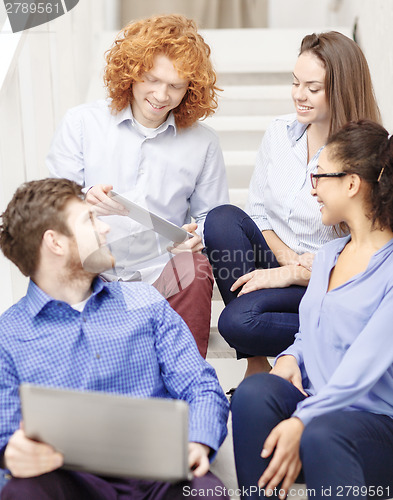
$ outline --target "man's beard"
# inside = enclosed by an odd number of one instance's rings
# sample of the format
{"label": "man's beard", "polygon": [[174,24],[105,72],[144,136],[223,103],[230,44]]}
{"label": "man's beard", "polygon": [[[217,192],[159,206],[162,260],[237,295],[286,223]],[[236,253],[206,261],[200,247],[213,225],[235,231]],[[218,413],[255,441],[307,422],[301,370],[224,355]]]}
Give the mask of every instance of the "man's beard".
{"label": "man's beard", "polygon": [[82,260],[78,245],[75,238],[72,242],[70,249],[70,255],[67,263],[67,267],[72,275],[83,279],[86,277],[94,277],[103,272],[114,267],[115,263],[115,259],[107,246],[99,246]]}
{"label": "man's beard", "polygon": [[80,254],[76,240],[73,238],[70,248],[70,253],[64,270],[60,277],[61,281],[69,285],[71,282],[75,282],[76,286],[79,283],[86,283],[86,281],[91,281],[101,272],[110,268],[109,261],[114,266],[114,258],[108,251],[108,254],[103,253],[103,248],[101,247],[87,256],[82,263]]}
{"label": "man's beard", "polygon": [[65,267],[63,271],[60,276],[60,281],[68,285],[72,282],[74,282],[76,286],[80,283],[86,283],[86,281],[92,281],[99,273],[86,270],[82,264],[79,253],[78,248],[76,241],[74,241],[72,245],[71,252],[69,256]]}

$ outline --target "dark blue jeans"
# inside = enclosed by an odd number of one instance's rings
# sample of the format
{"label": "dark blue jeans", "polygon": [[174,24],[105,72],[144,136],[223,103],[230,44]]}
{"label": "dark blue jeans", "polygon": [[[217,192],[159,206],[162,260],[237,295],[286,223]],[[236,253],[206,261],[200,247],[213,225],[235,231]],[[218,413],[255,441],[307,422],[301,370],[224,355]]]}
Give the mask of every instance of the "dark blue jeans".
{"label": "dark blue jeans", "polygon": [[[297,481],[306,483],[310,499],[343,498],[350,499],[369,498],[393,498],[393,421],[390,417],[362,411],[342,411],[328,413],[314,419],[305,427],[300,444],[300,453],[303,469]],[[286,380],[271,374],[257,374],[244,380],[233,395],[232,404],[233,436],[237,474],[240,488],[255,492],[250,498],[264,498],[263,492],[256,491],[257,482],[269,463],[270,458],[262,459],[260,455],[265,440],[271,431],[279,422],[290,417],[299,401],[304,400],[304,395]]]}
{"label": "dark blue jeans", "polygon": [[231,205],[223,205],[212,210],[206,218],[204,233],[207,252],[219,290],[226,306],[220,317],[218,327],[221,334],[229,344],[236,349],[239,357],[247,357],[256,355],[267,356],[275,356],[292,344],[299,327],[298,306],[307,288],[300,286],[291,286],[287,288],[259,290],[237,297],[239,290],[231,292],[230,287],[241,276],[258,268],[268,268],[279,267],[277,260],[267,244],[261,232],[254,222],[243,210]]}

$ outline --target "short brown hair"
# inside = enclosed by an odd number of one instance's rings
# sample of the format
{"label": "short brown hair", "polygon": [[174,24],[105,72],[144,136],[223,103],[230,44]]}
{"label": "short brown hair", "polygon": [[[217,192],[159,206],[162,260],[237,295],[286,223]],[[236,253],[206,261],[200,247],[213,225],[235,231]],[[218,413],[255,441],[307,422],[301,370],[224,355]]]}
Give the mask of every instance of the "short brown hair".
{"label": "short brown hair", "polygon": [[308,52],[315,55],[322,63],[326,71],[325,92],[331,115],[329,136],[335,133],[349,121],[357,121],[361,119],[367,119],[380,123],[381,119],[380,112],[375,97],[369,69],[366,58],[357,43],[341,33],[332,31],[324,33],[307,35],[302,39],[299,55]]}
{"label": "short brown hair", "polygon": [[72,236],[71,232],[67,225],[64,215],[65,206],[73,199],[84,200],[81,186],[74,182],[66,179],[59,179],[50,178],[25,183],[18,188],[3,214],[1,215],[2,221],[0,228],[0,247],[5,256],[15,264],[25,276],[34,276],[39,263],[40,247],[44,233],[49,229],[55,230],[67,236]]}
{"label": "short brown hair", "polygon": [[153,17],[130,23],[119,33],[112,47],[106,54],[107,65],[105,70],[104,81],[107,87],[109,96],[112,100],[111,107],[113,111],[120,111],[129,105],[133,99],[132,84],[137,81],[142,81],[142,75],[152,69],[154,57],[160,53],[172,60],[181,77],[190,81],[187,91],[178,107],[173,110],[177,127],[182,128],[190,126],[199,119],[212,115],[217,107],[217,96],[216,75],[210,59],[210,48],[198,32],[194,22],[181,15],[173,14]]}

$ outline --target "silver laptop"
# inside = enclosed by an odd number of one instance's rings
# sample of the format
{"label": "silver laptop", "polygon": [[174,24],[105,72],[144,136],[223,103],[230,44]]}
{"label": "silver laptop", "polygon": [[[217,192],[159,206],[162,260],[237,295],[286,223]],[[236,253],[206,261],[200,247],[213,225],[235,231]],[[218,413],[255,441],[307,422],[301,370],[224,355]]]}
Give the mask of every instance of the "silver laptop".
{"label": "silver laptop", "polygon": [[146,227],[165,237],[167,239],[175,243],[181,243],[194,236],[190,233],[162,217],[146,209],[122,196],[114,191],[110,191],[109,195],[112,199],[125,207],[129,211],[128,216]]}
{"label": "silver laptop", "polygon": [[153,398],[143,399],[98,392],[84,392],[25,384],[21,384],[20,393],[25,433],[29,438],[50,444],[64,455],[65,468],[109,476],[126,477],[174,482],[192,478],[188,465],[188,405],[183,401]]}

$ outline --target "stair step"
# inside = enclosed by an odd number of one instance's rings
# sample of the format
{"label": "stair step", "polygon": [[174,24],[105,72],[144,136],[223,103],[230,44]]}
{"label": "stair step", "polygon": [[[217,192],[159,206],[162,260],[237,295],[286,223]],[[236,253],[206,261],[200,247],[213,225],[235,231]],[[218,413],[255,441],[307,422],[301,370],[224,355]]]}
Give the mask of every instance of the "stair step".
{"label": "stair step", "polygon": [[223,100],[238,100],[243,101],[253,99],[261,100],[282,99],[288,99],[292,102],[290,95],[291,87],[286,85],[230,85],[224,86],[223,91],[221,94]]}
{"label": "stair step", "polygon": [[230,203],[244,210],[245,208],[248,196],[248,188],[239,189],[235,188],[231,188],[230,187],[229,192]]}
{"label": "stair step", "polygon": [[219,137],[221,147],[223,151],[257,151],[260,145],[264,133],[274,116],[217,116],[206,118],[205,123],[213,128],[217,133]]}
{"label": "stair step", "polygon": [[207,118],[204,122],[218,132],[235,131],[239,133],[244,132],[254,132],[252,131],[264,132],[275,117],[275,115],[243,116],[231,116],[215,116]]}
{"label": "stair step", "polygon": [[296,29],[282,29],[256,28],[246,28],[241,30],[231,29],[202,30],[201,33],[212,50],[212,59],[219,74],[231,69],[235,72],[241,72],[271,71],[282,72],[283,70],[292,71],[292,66],[296,60],[299,47],[304,34],[304,30]]}
{"label": "stair step", "polygon": [[[218,74],[227,73],[238,73],[242,72],[249,73],[276,73],[291,72],[297,59],[301,41],[308,32],[303,28],[245,28],[241,29],[223,29],[201,30],[202,35],[210,46],[212,51],[212,59]],[[349,27],[334,27],[339,31],[351,37]],[[327,31],[325,26],[314,26],[315,32]]]}
{"label": "stair step", "polygon": [[219,333],[217,327],[212,326],[210,330],[210,335],[207,354],[207,359],[212,358],[236,358],[236,353],[234,349],[230,347],[227,343]]}
{"label": "stair step", "polygon": [[[233,190],[241,190],[241,194],[240,192],[239,195],[242,200],[244,195],[243,191],[249,188],[252,175],[254,168],[253,166],[244,167],[228,168],[226,169],[228,182],[228,186]],[[236,188],[231,187],[236,185]]]}
{"label": "stair step", "polygon": [[[226,167],[226,169],[228,184],[232,189],[236,189],[247,190],[249,187],[253,171],[254,166],[248,166],[242,167],[241,166],[230,168]],[[232,186],[236,186],[236,188],[232,188]],[[240,195],[243,196],[243,193]]]}
{"label": "stair step", "polygon": [[290,85],[230,85],[224,87],[222,94],[220,94],[219,107],[215,116],[238,115],[247,115],[251,116],[260,115],[273,115],[287,114],[293,111],[293,105],[290,93]]}
{"label": "stair step", "polygon": [[256,157],[256,151],[224,151],[223,153],[229,187],[237,186],[235,188],[246,189],[249,187],[250,180],[254,169]]}
{"label": "stair step", "polygon": [[213,288],[212,301],[222,301],[222,299],[218,288],[216,283],[215,282]]}
{"label": "stair step", "polygon": [[234,130],[228,130],[224,131],[217,131],[219,137],[220,143],[222,150],[231,151],[247,151],[251,149],[258,150],[262,140],[265,130],[243,130],[242,132]]}
{"label": "stair step", "polygon": [[227,168],[238,167],[250,167],[248,166],[254,167],[256,159],[257,152],[253,150],[249,151],[223,151],[224,161]]}
{"label": "stair step", "polygon": [[217,327],[218,323],[219,316],[220,316],[222,312],[225,307],[225,305],[218,291],[219,298],[215,300],[214,301],[214,297],[212,301],[211,320],[211,326],[213,327]]}
{"label": "stair step", "polygon": [[239,73],[229,70],[225,72],[221,72],[218,76],[218,86],[221,87],[228,85],[240,85],[238,84],[247,85],[290,85],[293,77],[291,71],[275,72],[243,72]]}

